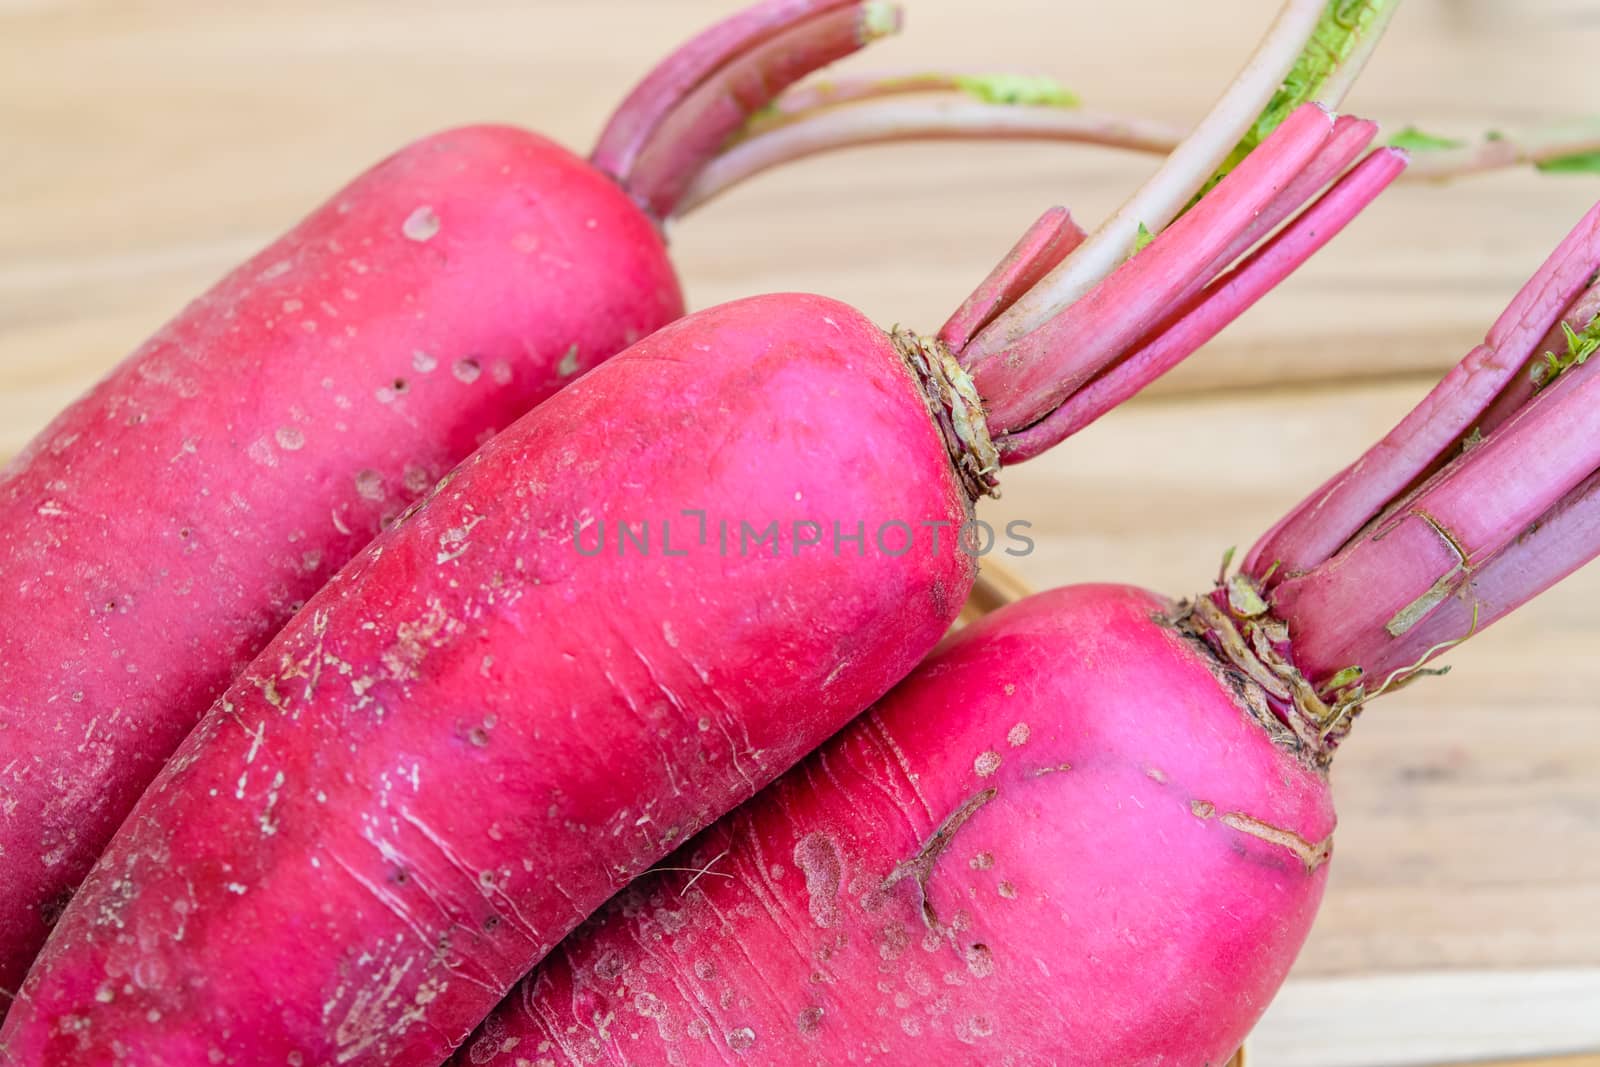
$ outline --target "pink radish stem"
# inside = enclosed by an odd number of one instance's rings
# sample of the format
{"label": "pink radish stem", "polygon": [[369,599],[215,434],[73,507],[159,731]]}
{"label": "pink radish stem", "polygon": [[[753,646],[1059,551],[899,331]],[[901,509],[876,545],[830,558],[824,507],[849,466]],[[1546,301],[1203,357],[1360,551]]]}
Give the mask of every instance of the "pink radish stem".
{"label": "pink radish stem", "polygon": [[1431,651],[1445,642],[1482,630],[1594,559],[1600,539],[1600,472],[1595,473],[1541,518],[1538,524],[1472,573],[1469,596],[1455,596],[1443,601],[1422,625],[1392,642],[1375,657],[1371,669],[1380,677],[1411,664],[1426,662]]}
{"label": "pink radish stem", "polygon": [[[1279,716],[1325,760],[1365,702],[1416,676],[1429,662],[1600,554],[1600,360],[1592,360],[1597,305],[1593,276],[1600,263],[1599,207],[1587,214],[1513,300],[1486,337],[1396,428],[1361,458],[1294,508],[1257,543],[1242,567],[1196,609],[1215,648],[1268,687]],[[1550,347],[1559,354],[1536,384],[1522,370]],[[1571,334],[1552,328],[1565,321]]]}
{"label": "pink radish stem", "polygon": [[910,72],[899,74],[864,75],[816,80],[793,87],[774,100],[769,116],[753,121],[746,134],[752,137],[779,126],[820,116],[845,104],[860,101],[879,101],[885,98],[913,93],[962,92],[962,75],[951,72]]}
{"label": "pink radish stem", "polygon": [[1058,207],[1049,210],[1033,225],[984,282],[966,300],[940,331],[938,339],[957,352],[1001,310],[1013,302],[1083,241],[1085,234],[1072,220],[1066,209]]}
{"label": "pink radish stem", "polygon": [[1078,300],[1118,265],[1134,246],[1141,224],[1156,233],[1174,219],[1246,133],[1277,90],[1314,33],[1325,8],[1322,0],[1288,0],[1268,33],[1224,95],[1190,135],[1170,155],[1148,182],[1039,286],[996,320],[968,349],[973,360],[1004,349]]}
{"label": "pink radish stem", "polygon": [[1100,285],[1023,339],[1001,351],[985,352],[982,341],[1005,322],[1004,314],[968,346],[964,363],[987,401],[993,431],[1002,434],[1024,428],[1048,414],[1075,389],[1151,328],[1156,317],[1169,309],[1174,296],[1196,283],[1280,190],[1284,189],[1317,154],[1332,134],[1333,117],[1313,105],[1296,111],[1257,153],[1253,153],[1238,170],[1158,239],[1150,254],[1133,256]]}
{"label": "pink radish stem", "polygon": [[770,0],[712,26],[675,51],[636,86],[618,108],[599,138],[590,161],[598,168],[620,179],[630,173],[635,161],[669,115],[681,105],[682,101],[728,62],[783,31],[827,11],[853,6],[856,0]]}
{"label": "pink radish stem", "polygon": [[1600,360],[1576,367],[1524,407],[1517,415],[1442,471],[1427,488],[1324,564],[1280,582],[1271,595],[1275,613],[1291,626],[1299,668],[1319,688],[1340,671],[1355,665],[1371,681],[1387,647],[1413,630],[1429,647],[1466,634],[1441,634],[1429,621],[1434,610],[1449,597],[1469,588],[1473,571],[1495,557],[1600,468]]}
{"label": "pink radish stem", "polygon": [[823,12],[793,25],[734,59],[684,97],[663,118],[627,170],[618,175],[639,202],[660,219],[669,216],[699,172],[741,127],[783,88],[809,72],[852,53],[876,39],[899,29],[899,9],[878,0],[866,0]]}
{"label": "pink radish stem", "polygon": [[[1337,117],[1328,141],[1302,172],[1279,193],[1218,259],[1219,265],[1231,264],[1287,220],[1344,172],[1370,144],[1376,133],[1376,126],[1368,121],[1347,115]],[[1400,165],[1397,172],[1404,173],[1406,166]]]}
{"label": "pink radish stem", "polygon": [[1437,180],[1527,164],[1543,166],[1568,158],[1600,151],[1600,120],[1564,122],[1522,131],[1495,131],[1453,148],[1417,153],[1411,176],[1420,179]]}
{"label": "pink radish stem", "polygon": [[731,146],[703,169],[678,208],[680,213],[691,211],[752,177],[796,160],[850,147],[911,141],[984,140],[1071,142],[1165,154],[1183,140],[1183,128],[1158,120],[1041,106],[993,104],[947,95],[928,99],[884,98],[820,111],[816,115],[780,125]]}
{"label": "pink radish stem", "polygon": [[1199,304],[1170,328],[1074,396],[1044,420],[1001,442],[1002,457],[1011,464],[1035,457],[1098,419],[1201,347],[1327,243],[1404,170],[1405,162],[1394,150],[1382,150],[1371,155],[1278,236],[1208,290]]}
{"label": "pink radish stem", "polygon": [[1550,330],[1534,349],[1532,355],[1478,421],[1475,428],[1479,434],[1486,434],[1504,422],[1534,395],[1546,381],[1548,371],[1546,354],[1562,352],[1566,347],[1566,330],[1583,331],[1600,313],[1600,285],[1591,285],[1573,303],[1558,325]]}
{"label": "pink radish stem", "polygon": [[1600,264],[1600,208],[1593,208],[1521,291],[1487,335],[1486,341],[1456,366],[1388,436],[1258,544],[1244,563],[1244,571],[1262,582],[1270,569],[1275,580],[1309,569],[1331,556],[1381,510],[1381,505],[1412,484],[1447,448],[1459,443],[1527,359],[1533,346],[1557,321]]}

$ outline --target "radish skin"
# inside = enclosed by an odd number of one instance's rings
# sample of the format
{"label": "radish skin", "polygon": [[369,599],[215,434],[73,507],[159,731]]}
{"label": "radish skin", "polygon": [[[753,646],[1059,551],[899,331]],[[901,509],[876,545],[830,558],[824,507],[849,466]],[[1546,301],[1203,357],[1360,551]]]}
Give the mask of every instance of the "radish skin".
{"label": "radish skin", "polygon": [[[974,574],[971,558],[922,534],[913,552],[885,556],[871,542],[878,517],[961,525],[971,508],[915,379],[886,335],[844,304],[793,295],[728,304],[666,328],[546,402],[473,456],[424,507],[387,533],[309,602],[176,753],[64,916],[5,1024],[0,1046],[18,1064],[360,1064],[440,1063],[538,956],[663,853],[785,769],[908,672],[956,616]],[[868,521],[866,554],[819,548],[720,553],[717,519]],[[694,519],[678,519],[672,545],[686,557],[581,551],[573,530],[595,521],[677,519],[683,506],[704,508],[712,526],[708,545],[696,544]],[[807,421],[773,424],[773,410],[808,411]],[[656,443],[689,436],[703,447],[665,450]],[[73,1022],[84,1004],[96,1007],[87,1026]],[[708,326],[724,343],[703,351]]]}
{"label": "radish skin", "polygon": [[681,314],[682,298],[659,235],[616,184],[552,141],[510,127],[471,127],[432,136],[383,161],[199,299],[53,423],[7,469],[0,483],[0,572],[8,576],[0,638],[0,989],[14,990],[61,908],[144,788],[206,708],[300,605],[368,541],[485,439],[582,371]]}
{"label": "radish skin", "polygon": [[1246,702],[1210,653],[1163,621],[1174,606],[1140,589],[1105,585],[1061,589],[1011,605],[957,633],[879,704],[805,762],[618,896],[524,981],[451,1062],[458,1067],[705,1064],[816,1065],[871,1062],[1030,1067],[1225,1063],[1268,1003],[1305,938],[1324,889],[1333,813],[1325,775],[1276,745],[1257,719],[1265,704]]}

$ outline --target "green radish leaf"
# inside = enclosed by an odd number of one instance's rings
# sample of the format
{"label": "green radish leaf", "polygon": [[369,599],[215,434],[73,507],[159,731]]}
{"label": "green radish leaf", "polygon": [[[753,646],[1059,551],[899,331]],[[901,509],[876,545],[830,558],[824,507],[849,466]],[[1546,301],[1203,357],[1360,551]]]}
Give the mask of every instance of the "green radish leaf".
{"label": "green radish leaf", "polygon": [[865,41],[872,41],[897,33],[900,27],[900,12],[897,6],[893,3],[882,0],[870,0],[862,10],[860,36]]}
{"label": "green radish leaf", "polygon": [[1536,165],[1539,171],[1549,173],[1600,173],[1600,151],[1582,153],[1540,161]]}
{"label": "green radish leaf", "polygon": [[1464,147],[1466,143],[1462,140],[1428,134],[1414,126],[1407,126],[1392,136],[1388,143],[1393,147],[1416,153],[1448,150]]}
{"label": "green radish leaf", "polygon": [[1155,237],[1143,222],[1140,221],[1132,248],[1132,254],[1136,255],[1147,247],[1154,241]]}
{"label": "green radish leaf", "polygon": [[1359,666],[1353,666],[1342,669],[1326,682],[1325,690],[1336,692],[1360,681],[1363,676],[1363,669]]}
{"label": "green radish leaf", "polygon": [[1269,606],[1262,597],[1249,577],[1241,574],[1237,574],[1229,578],[1227,585],[1229,607],[1235,615],[1242,618],[1254,618],[1267,614]]}
{"label": "green radish leaf", "polygon": [[1325,85],[1357,51],[1374,27],[1381,28],[1400,0],[1329,0],[1316,29],[1278,89],[1255,122],[1200,193],[1201,197],[1235,168],[1300,105],[1319,98]]}
{"label": "green radish leaf", "polygon": [[1559,355],[1553,352],[1544,353],[1542,362],[1536,365],[1533,374],[1533,381],[1536,388],[1541,389],[1547,386],[1570,368],[1583,365],[1600,347],[1600,316],[1595,316],[1581,332],[1574,330],[1567,322],[1562,323],[1567,349],[1565,353]]}
{"label": "green radish leaf", "polygon": [[956,76],[955,83],[960,90],[986,103],[1008,105],[1077,108],[1080,103],[1078,96],[1050,77],[1006,74]]}

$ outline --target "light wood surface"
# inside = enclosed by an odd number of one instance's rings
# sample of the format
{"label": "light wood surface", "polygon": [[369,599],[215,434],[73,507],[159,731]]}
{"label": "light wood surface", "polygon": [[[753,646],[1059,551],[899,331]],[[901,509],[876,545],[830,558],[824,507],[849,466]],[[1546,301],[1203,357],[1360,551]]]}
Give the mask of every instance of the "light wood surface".
{"label": "light wood surface", "polygon": [[[212,280],[363,167],[408,139],[452,123],[494,119],[529,124],[581,148],[648,61],[733,4],[714,0],[0,0],[0,457],[17,450],[54,412]],[[1033,585],[1116,578],[1183,595],[1207,583],[1227,545],[1245,543],[1289,503],[1380,433],[1478,336],[1521,280],[1600,193],[1600,180],[1521,174],[1394,191],[1330,250],[1162,387],[1048,458],[1015,470],[991,516],[1033,521],[1039,550],[1012,565]],[[1600,568],[1582,575],[1455,655],[1458,672],[1387,698],[1364,719],[1335,768],[1343,819],[1328,900],[1284,1006],[1265,1028],[1255,1065],[1401,1062],[1331,1056],[1410,1033],[1411,1063],[1443,1063],[1462,1048],[1420,1032],[1417,997],[1458,993],[1420,976],[1403,1002],[1351,994],[1334,1022],[1310,1028],[1293,1005],[1375,977],[1456,971],[1515,1010],[1523,987],[1483,973],[1528,970],[1566,976],[1600,966],[1600,616]],[[1153,166],[1148,159],[1081,148],[872,149],[813,161],[745,187],[674,230],[676,256],[696,306],[771,289],[816,289],[854,302],[883,322],[934,326],[1041,208],[1064,202],[1090,225]],[[856,68],[1014,68],[1056,74],[1098,107],[1194,118],[1246,52],[1275,5],[1267,0],[1062,3],[1057,0],[910,0],[907,32]],[[1599,111],[1600,0],[1410,0],[1351,105],[1380,119],[1409,118],[1441,133]],[[1581,1050],[1516,1044],[1468,1049],[1480,1058]],[[1564,1035],[1600,1014],[1567,1000]],[[1545,1015],[1521,1013],[1534,1035]]]}
{"label": "light wood surface", "polygon": [[1554,1067],[1600,1067],[1596,1059],[1581,1053],[1600,1049],[1600,969],[1535,972],[1493,972],[1471,971],[1312,979],[1292,981],[1273,1003],[1252,1041],[1252,1063],[1268,1067],[1433,1067],[1442,1063],[1477,1063],[1485,1067],[1519,1067],[1510,1057],[1536,1057]]}

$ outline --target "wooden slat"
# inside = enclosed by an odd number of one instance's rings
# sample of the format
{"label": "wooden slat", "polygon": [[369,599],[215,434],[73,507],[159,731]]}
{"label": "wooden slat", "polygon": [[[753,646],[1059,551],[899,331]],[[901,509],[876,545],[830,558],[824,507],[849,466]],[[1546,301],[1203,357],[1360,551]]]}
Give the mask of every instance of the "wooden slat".
{"label": "wooden slat", "polygon": [[1513,1058],[1550,1067],[1594,1067],[1600,1054],[1600,969],[1522,973],[1469,972],[1330,979],[1290,983],[1275,1001],[1252,1039],[1252,1067],[1441,1067],[1470,1063],[1514,1067]]}

